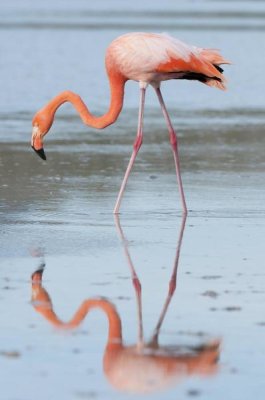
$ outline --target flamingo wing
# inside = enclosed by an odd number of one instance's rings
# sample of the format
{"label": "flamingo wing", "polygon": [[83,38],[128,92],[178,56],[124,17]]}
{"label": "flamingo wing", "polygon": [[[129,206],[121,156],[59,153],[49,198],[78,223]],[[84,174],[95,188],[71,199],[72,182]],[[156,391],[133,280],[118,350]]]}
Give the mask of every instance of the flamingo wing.
{"label": "flamingo wing", "polygon": [[167,42],[167,49],[168,59],[164,61],[164,59],[157,67],[155,72],[162,73],[176,73],[183,72],[182,79],[196,79],[208,85],[217,87],[221,89],[225,89],[225,79],[222,74],[223,70],[218,66],[222,64],[230,64],[230,62],[222,57],[218,50],[214,49],[204,49],[193,46],[190,46],[176,39],[164,34],[164,38]]}
{"label": "flamingo wing", "polygon": [[166,34],[136,32],[123,35],[113,41],[108,50],[107,55],[107,65],[115,66],[125,78],[139,81],[148,82],[179,78],[186,79],[195,79],[212,86],[216,86],[224,89],[225,80],[222,74],[222,70],[218,65],[229,62],[222,57],[217,50],[203,49],[186,44],[181,41]]}

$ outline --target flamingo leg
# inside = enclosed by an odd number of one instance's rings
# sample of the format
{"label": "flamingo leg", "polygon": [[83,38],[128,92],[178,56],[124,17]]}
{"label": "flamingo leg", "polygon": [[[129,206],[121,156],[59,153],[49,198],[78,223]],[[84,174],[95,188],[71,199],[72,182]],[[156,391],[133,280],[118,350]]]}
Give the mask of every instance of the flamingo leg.
{"label": "flamingo leg", "polygon": [[154,346],[157,346],[158,342],[158,338],[161,327],[167,312],[169,306],[175,291],[177,283],[177,274],[179,262],[181,248],[183,236],[185,228],[186,221],[187,215],[183,214],[181,222],[180,228],[177,245],[176,249],[176,253],[170,280],[169,285],[168,293],[163,308],[156,326],[150,343]]}
{"label": "flamingo leg", "polygon": [[133,147],[133,151],[123,180],[120,189],[116,202],[114,209],[114,214],[118,214],[123,194],[133,165],[138,152],[142,144],[143,138],[143,117],[144,109],[145,97],[145,93],[146,89],[141,87],[140,92],[140,103],[139,107],[138,126],[136,138]]}
{"label": "flamingo leg", "polygon": [[124,250],[127,261],[130,269],[132,282],[135,290],[137,305],[138,327],[138,335],[137,348],[140,352],[143,347],[144,343],[143,334],[143,326],[142,307],[141,284],[136,272],[131,258],[126,240],[120,223],[119,216],[115,214],[114,218],[116,227],[123,245]]}
{"label": "flamingo leg", "polygon": [[164,102],[160,88],[156,88],[155,90],[158,97],[159,101],[163,114],[165,118],[169,133],[170,141],[173,153],[176,171],[177,180],[180,194],[183,212],[184,215],[187,215],[187,208],[184,193],[181,176],[180,169],[180,163],[179,159],[178,150],[177,136],[172,125],[169,115]]}

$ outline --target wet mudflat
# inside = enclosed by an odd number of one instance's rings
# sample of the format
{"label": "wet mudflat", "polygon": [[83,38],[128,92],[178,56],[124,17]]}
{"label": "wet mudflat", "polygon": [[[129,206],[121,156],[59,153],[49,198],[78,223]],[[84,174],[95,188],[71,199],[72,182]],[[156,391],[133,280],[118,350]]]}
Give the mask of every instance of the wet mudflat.
{"label": "wet mudflat", "polygon": [[[161,7],[150,3],[129,5],[116,1],[90,6],[80,0],[74,3],[48,2],[44,4],[28,1],[22,8],[16,0],[1,7],[3,12],[0,27],[3,40],[1,47],[5,55],[0,62],[4,79],[0,107],[1,246],[0,297],[1,332],[0,336],[1,398],[11,400],[49,399],[190,398],[263,399],[265,346],[263,240],[265,231],[264,180],[264,86],[258,51],[264,42],[264,8],[261,2],[242,2],[238,12],[238,2],[188,2],[184,7],[169,1]],[[172,155],[163,118],[153,93],[148,93],[143,146],[129,182],[119,218],[115,219],[112,213],[118,191],[130,154],[137,121],[138,89],[134,82],[127,85],[124,111],[115,125],[100,132],[83,127],[69,104],[61,109],[46,143],[47,162],[42,162],[30,149],[31,118],[35,111],[55,94],[67,88],[79,93],[96,114],[104,112],[108,105],[108,88],[104,73],[103,53],[111,39],[129,30],[164,31],[198,45],[221,48],[223,53],[234,62],[234,66],[226,68],[230,91],[222,93],[192,82],[171,82],[164,85],[165,97],[179,135],[182,171],[189,212],[186,222],[181,216]],[[245,75],[250,68],[255,68],[252,76]]]}

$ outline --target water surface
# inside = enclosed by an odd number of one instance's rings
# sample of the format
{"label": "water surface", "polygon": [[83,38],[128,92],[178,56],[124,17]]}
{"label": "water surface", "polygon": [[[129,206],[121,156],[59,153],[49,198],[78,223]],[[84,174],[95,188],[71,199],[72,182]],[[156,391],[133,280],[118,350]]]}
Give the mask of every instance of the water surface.
{"label": "water surface", "polygon": [[[265,355],[263,306],[264,300],[263,242],[265,213],[264,196],[264,83],[260,52],[264,45],[264,4],[259,1],[189,1],[179,4],[174,1],[125,3],[121,1],[101,1],[93,4],[86,1],[13,1],[0,5],[2,95],[0,99],[0,186],[1,245],[0,292],[1,335],[0,356],[2,395],[5,400],[54,399],[184,398],[217,399],[262,399],[264,388],[263,368]],[[118,221],[111,214],[131,151],[137,123],[138,87],[134,82],[127,83],[124,109],[116,124],[100,132],[83,126],[70,105],[65,105],[58,111],[55,123],[46,141],[47,162],[40,161],[30,149],[31,120],[34,113],[58,92],[68,89],[78,92],[96,114],[104,113],[108,106],[108,86],[104,69],[104,52],[111,39],[129,30],[138,31],[165,31],[188,42],[207,47],[217,47],[234,63],[224,71],[229,79],[228,92],[221,92],[194,82],[167,82],[162,87],[179,139],[182,172],[189,213],[185,226],[182,218],[172,156],[164,121],[153,92],[148,92],[145,119],[144,142],[128,185]],[[117,328],[120,319],[122,327],[122,340],[108,341],[108,320],[99,307],[65,329],[65,325],[81,307],[98,298],[111,311]]]}

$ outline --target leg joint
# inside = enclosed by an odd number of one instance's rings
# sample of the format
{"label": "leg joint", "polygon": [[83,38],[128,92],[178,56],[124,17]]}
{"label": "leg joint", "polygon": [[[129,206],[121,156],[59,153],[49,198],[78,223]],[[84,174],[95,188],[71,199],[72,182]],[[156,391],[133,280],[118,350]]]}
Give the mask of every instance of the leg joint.
{"label": "leg joint", "polygon": [[140,148],[142,144],[143,139],[142,135],[140,135],[136,137],[133,147],[134,147],[134,150],[138,151]]}
{"label": "leg joint", "polygon": [[171,133],[170,136],[170,142],[173,147],[177,148],[177,137],[175,133]]}

